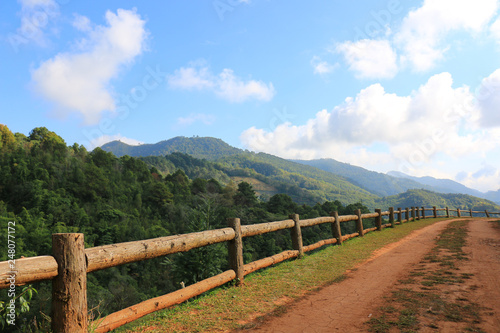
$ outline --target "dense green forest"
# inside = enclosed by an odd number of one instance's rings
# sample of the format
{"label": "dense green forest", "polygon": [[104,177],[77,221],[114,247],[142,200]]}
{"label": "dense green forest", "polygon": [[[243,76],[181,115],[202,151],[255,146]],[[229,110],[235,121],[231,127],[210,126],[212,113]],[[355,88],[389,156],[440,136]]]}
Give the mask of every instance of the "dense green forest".
{"label": "dense green forest", "polygon": [[[234,183],[223,167],[176,152],[157,161],[123,156],[119,158],[98,148],[91,152],[77,144],[68,147],[62,138],[45,128],[36,128],[27,136],[19,133],[13,134],[6,126],[0,125],[0,215],[1,227],[6,230],[9,221],[16,221],[16,257],[51,254],[51,234],[61,232],[84,232],[87,247],[123,242],[225,227],[227,218],[239,216],[244,224],[286,219],[288,214],[297,213],[303,218],[323,216],[335,210],[342,214],[352,213],[358,208],[368,211],[361,203],[355,203],[345,206],[339,201],[324,201],[313,205],[297,204],[287,194],[276,194],[264,202],[258,197],[250,184],[246,182]],[[95,272],[88,275],[88,296],[89,308],[96,308],[103,315],[179,288],[182,281],[187,285],[228,269],[226,246],[219,244],[183,253]],[[245,262],[250,261],[280,252],[292,246],[288,230],[276,233],[245,239]],[[50,282],[35,283],[38,294],[34,295],[30,311],[19,315],[26,331],[48,324],[41,313],[50,314]],[[331,236],[331,229],[324,226],[303,230],[305,245]],[[2,232],[0,260],[7,260],[7,232]],[[343,232],[352,232],[354,228],[346,224]],[[6,301],[6,290],[2,290],[0,300]],[[154,163],[164,169],[163,173],[154,167]]]}

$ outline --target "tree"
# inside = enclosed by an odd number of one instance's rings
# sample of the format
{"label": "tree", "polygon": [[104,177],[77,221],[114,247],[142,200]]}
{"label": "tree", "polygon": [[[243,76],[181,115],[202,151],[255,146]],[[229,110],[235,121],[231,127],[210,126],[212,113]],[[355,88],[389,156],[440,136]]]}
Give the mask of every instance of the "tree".
{"label": "tree", "polygon": [[297,205],[293,201],[291,197],[285,194],[279,193],[281,194],[276,194],[271,197],[267,203],[267,210],[272,213],[285,215],[295,213],[297,212]]}
{"label": "tree", "polygon": [[252,185],[244,181],[238,184],[238,189],[236,195],[234,196],[234,200],[235,204],[250,207],[250,206],[254,206],[258,202],[257,197],[254,190],[253,189]]}

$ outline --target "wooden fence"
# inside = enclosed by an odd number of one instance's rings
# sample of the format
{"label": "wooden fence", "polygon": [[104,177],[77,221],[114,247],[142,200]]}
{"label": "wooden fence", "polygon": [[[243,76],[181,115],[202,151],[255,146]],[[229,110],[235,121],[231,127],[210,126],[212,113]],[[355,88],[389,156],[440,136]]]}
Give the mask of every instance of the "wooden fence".
{"label": "wooden fence", "polygon": [[[111,314],[91,325],[97,327],[94,332],[107,332],[133,321],[145,315],[180,303],[235,279],[237,285],[243,283],[245,275],[291,258],[300,257],[305,253],[329,244],[339,244],[351,238],[406,222],[433,217],[450,217],[453,212],[459,217],[476,214],[488,216],[498,213],[456,209],[414,207],[394,210],[391,206],[387,212],[377,208],[374,213],[362,214],[359,209],[355,215],[340,216],[334,211],[331,216],[300,220],[297,214],[290,215],[288,220],[248,225],[241,225],[239,218],[229,219],[227,228],[199,232],[88,248],[84,249],[84,235],[80,233],[61,233],[52,235],[53,255],[15,259],[15,272],[12,272],[10,261],[0,262],[0,289],[10,288],[42,280],[52,280],[52,328],[55,333],[63,332],[68,333],[87,332],[88,328],[86,286],[88,273],[120,265],[163,256],[223,242],[228,242],[229,270],[171,293],[142,302]],[[272,232],[285,229],[291,229],[293,249],[262,259],[247,264],[243,263],[243,238]],[[303,246],[301,228],[324,224],[331,224],[333,238],[320,241],[311,245]],[[356,220],[356,232],[352,234],[342,235],[340,223]],[[375,227],[364,230],[363,219],[375,218]]]}

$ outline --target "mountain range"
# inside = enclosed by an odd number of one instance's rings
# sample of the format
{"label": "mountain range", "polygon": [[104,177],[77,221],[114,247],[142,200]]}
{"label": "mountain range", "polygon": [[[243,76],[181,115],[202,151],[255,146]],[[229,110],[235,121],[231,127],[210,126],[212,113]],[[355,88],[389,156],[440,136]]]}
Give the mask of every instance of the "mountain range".
{"label": "mountain range", "polygon": [[[181,164],[194,177],[200,177],[195,168],[190,168],[189,164],[198,163],[176,154],[185,154],[191,158],[204,161],[203,171],[210,167],[223,182],[236,181],[246,181],[251,183],[259,194],[266,198],[278,193],[285,193],[291,196],[296,202],[312,204],[326,200],[339,200],[343,202],[359,201],[372,208],[384,198],[400,195],[413,189],[420,192],[409,192],[419,196],[428,196],[432,193],[447,194],[447,200],[455,200],[455,205],[465,202],[471,203],[470,199],[464,200],[464,195],[476,198],[473,205],[478,206],[486,204],[500,203],[500,191],[484,193],[467,187],[455,181],[430,177],[413,177],[393,170],[387,174],[372,171],[356,166],[330,159],[304,160],[287,160],[269,154],[252,152],[233,147],[216,137],[195,137],[177,137],[154,144],[145,144],[134,146],[119,141],[115,141],[105,144],[101,148],[120,157],[126,155],[140,158],[164,173],[171,172]],[[185,160],[179,163],[179,158]]]}

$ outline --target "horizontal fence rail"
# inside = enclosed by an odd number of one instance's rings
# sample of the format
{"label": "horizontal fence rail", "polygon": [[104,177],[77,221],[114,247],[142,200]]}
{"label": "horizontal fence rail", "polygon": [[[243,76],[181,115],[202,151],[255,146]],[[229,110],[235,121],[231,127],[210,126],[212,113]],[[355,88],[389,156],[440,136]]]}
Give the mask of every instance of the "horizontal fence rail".
{"label": "horizontal fence rail", "polygon": [[[403,209],[390,207],[388,212],[377,208],[374,213],[361,214],[359,209],[355,215],[339,216],[336,211],[329,216],[300,220],[297,214],[290,215],[287,220],[247,225],[241,225],[238,218],[228,220],[228,228],[114,244],[83,249],[83,234],[53,234],[53,256],[43,256],[15,259],[15,273],[11,269],[11,261],[0,262],[0,289],[46,280],[53,280],[52,303],[52,328],[55,333],[64,332],[87,332],[88,327],[87,316],[86,283],[87,273],[121,265],[181,252],[218,243],[227,242],[230,269],[222,273],[168,294],[148,300],[111,314],[100,320],[92,323],[95,332],[107,332],[137,319],[147,314],[178,304],[231,281],[235,281],[237,285],[242,284],[245,276],[260,269],[294,258],[300,258],[306,252],[312,251],[326,245],[340,244],[353,237],[362,237],[367,233],[411,221],[433,217],[462,217],[480,214],[489,217],[500,212],[477,211],[462,209],[412,207]],[[269,257],[243,264],[243,238],[274,232],[286,229],[291,231],[293,250],[287,250]],[[311,245],[303,246],[301,229],[326,223],[331,224],[333,238],[321,240]],[[356,221],[356,233],[341,235],[340,223]],[[364,229],[362,219],[375,219],[375,227]],[[69,309],[80,309],[77,313]]]}

